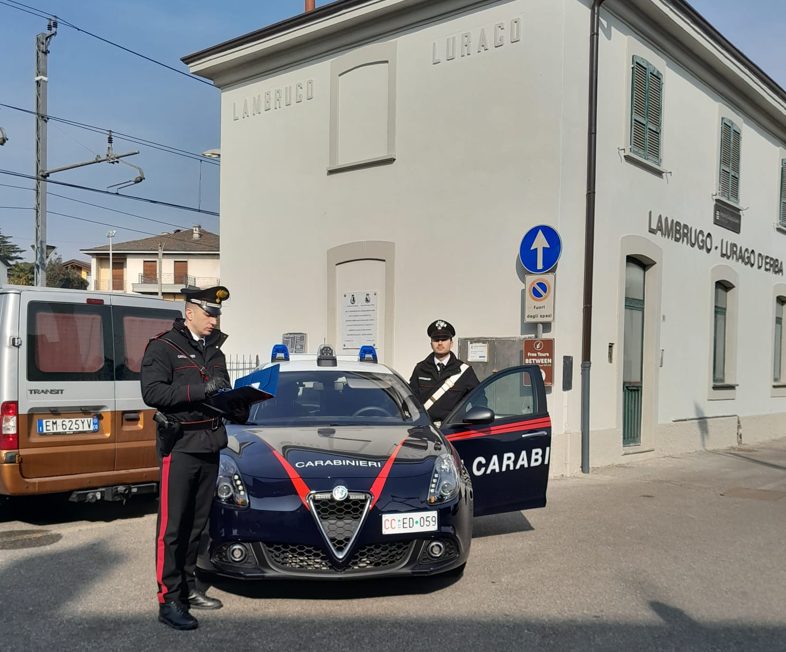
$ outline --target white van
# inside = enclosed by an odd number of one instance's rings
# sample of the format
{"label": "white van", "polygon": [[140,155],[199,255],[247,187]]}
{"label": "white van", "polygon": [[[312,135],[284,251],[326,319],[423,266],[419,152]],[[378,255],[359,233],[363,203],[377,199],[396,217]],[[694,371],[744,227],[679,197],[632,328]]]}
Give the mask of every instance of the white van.
{"label": "white van", "polygon": [[68,492],[72,501],[125,500],[129,495],[157,491],[158,473],[153,412],[142,402],[139,377],[143,354],[149,338],[170,328],[174,319],[183,315],[180,304],[140,295],[0,285],[0,412],[2,423],[0,435],[0,495],[12,496]]}

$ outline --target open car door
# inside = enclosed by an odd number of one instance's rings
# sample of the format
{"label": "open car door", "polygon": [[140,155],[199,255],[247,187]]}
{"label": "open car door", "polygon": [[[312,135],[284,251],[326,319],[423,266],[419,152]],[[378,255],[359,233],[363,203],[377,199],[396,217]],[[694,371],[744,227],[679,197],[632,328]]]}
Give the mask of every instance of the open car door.
{"label": "open car door", "polygon": [[475,515],[492,514],[545,506],[549,467],[551,436],[551,421],[547,410],[544,384],[540,370],[535,364],[504,369],[488,378],[459,403],[441,424],[440,429],[457,449],[472,479],[474,494]]}

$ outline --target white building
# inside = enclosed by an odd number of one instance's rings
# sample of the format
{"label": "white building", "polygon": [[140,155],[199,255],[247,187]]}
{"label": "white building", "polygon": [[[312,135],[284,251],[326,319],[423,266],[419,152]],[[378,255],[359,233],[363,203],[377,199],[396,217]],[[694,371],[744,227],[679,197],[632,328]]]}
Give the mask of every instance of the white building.
{"label": "white building", "polygon": [[[548,224],[560,233],[563,251],[556,270],[554,321],[539,328],[554,341],[553,386],[548,397],[555,434],[551,462],[554,473],[573,473],[580,469],[582,414],[588,414],[591,465],[619,462],[627,453],[664,454],[786,435],[786,370],[782,321],[786,292],[783,264],[786,257],[786,93],[682,0],[608,0],[601,5],[598,39],[597,156],[588,158],[591,0],[343,0],[184,58],[194,73],[211,79],[221,90],[221,234],[225,247],[222,276],[236,300],[223,318],[232,351],[264,352],[286,332],[305,332],[311,350],[323,340],[352,351],[361,339],[350,332],[359,301],[369,295],[365,338],[375,340],[384,360],[406,376],[429,349],[425,325],[439,317],[456,325],[463,353],[471,342],[489,343],[489,351],[508,351],[502,363],[516,362],[522,339],[540,334],[538,325],[525,321],[527,286],[518,254],[523,235],[535,225]],[[590,412],[582,411],[581,359],[589,361]],[[594,255],[585,259],[585,233],[594,233]],[[595,197],[594,232],[588,215],[588,194]],[[587,311],[583,295],[585,278],[592,279]],[[593,159],[597,186],[587,184]]]}

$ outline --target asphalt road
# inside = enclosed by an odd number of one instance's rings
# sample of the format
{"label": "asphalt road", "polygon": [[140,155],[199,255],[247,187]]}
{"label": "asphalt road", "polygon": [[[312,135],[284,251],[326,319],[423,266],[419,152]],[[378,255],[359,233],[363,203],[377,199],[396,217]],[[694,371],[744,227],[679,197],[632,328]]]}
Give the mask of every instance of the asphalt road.
{"label": "asphalt road", "polygon": [[144,500],[126,505],[71,505],[59,499],[17,501],[0,519],[0,647],[4,650],[309,650],[350,652],[356,650],[786,650],[786,438],[763,445],[637,462],[595,471],[591,475],[552,481],[546,509],[476,519],[473,546],[466,572],[459,580],[427,579],[342,583],[276,582],[219,585],[209,591],[226,603],[222,611],[196,612],[201,628],[191,632],[175,632],[157,622],[153,572],[154,500]]}

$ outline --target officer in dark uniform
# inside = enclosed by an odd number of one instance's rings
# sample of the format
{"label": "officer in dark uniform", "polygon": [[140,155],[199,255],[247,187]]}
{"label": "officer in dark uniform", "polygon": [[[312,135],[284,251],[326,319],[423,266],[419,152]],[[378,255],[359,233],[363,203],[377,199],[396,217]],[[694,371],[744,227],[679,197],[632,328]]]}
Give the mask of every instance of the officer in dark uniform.
{"label": "officer in dark uniform", "polygon": [[416,365],[409,382],[411,388],[423,403],[431,417],[438,425],[453,409],[457,404],[480,383],[472,367],[458,359],[451,351],[455,329],[451,324],[444,320],[439,319],[431,323],[426,330],[431,340],[432,353]]}
{"label": "officer in dark uniform", "polygon": [[[198,623],[188,609],[218,609],[223,605],[219,600],[208,597],[197,587],[195,573],[199,542],[207,523],[218,471],[219,451],[228,443],[222,416],[205,405],[211,396],[230,386],[225,357],[220,347],[228,337],[216,327],[222,303],[230,297],[227,288],[219,286],[206,289],[182,288],[185,299],[185,318],[176,319],[171,330],[150,339],[143,358],[141,377],[142,396],[146,404],[158,409],[155,418],[158,424],[158,449],[161,460],[160,496],[156,537],[156,576],[158,585],[159,621],[180,630],[197,628]],[[239,406],[230,417],[235,422],[245,422],[248,416],[247,406]]]}

